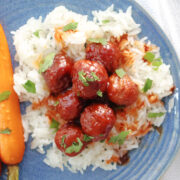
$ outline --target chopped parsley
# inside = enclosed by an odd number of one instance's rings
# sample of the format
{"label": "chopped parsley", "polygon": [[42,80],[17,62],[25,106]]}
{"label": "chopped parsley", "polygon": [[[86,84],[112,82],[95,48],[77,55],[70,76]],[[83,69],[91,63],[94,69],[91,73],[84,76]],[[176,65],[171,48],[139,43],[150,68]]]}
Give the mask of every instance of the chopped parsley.
{"label": "chopped parsley", "polygon": [[148,113],[148,117],[150,118],[154,118],[163,116],[165,113],[164,112],[154,113],[150,112],[152,113]]}
{"label": "chopped parsley", "polygon": [[154,60],[155,56],[152,52],[146,52],[145,56],[144,54],[144,59],[150,62],[152,62]]}
{"label": "chopped parsley", "polygon": [[45,57],[43,61],[40,65],[39,73],[40,71],[40,73],[45,72],[48,68],[52,66],[55,55],[55,53],[51,53],[49,54]]}
{"label": "chopped parsley", "polygon": [[39,36],[40,38],[39,33],[41,30],[35,30],[37,31],[33,32],[34,35],[39,38]]}
{"label": "chopped parsley", "polygon": [[7,128],[3,130],[0,130],[0,134],[10,134],[11,132],[12,131],[8,128]]}
{"label": "chopped parsley", "polygon": [[59,101],[56,101],[54,104],[54,106],[57,106],[59,103]]}
{"label": "chopped parsley", "polygon": [[29,80],[27,80],[25,84],[23,84],[24,89],[25,88],[27,92],[32,93],[36,93],[36,88],[35,83]]}
{"label": "chopped parsley", "polygon": [[97,95],[100,97],[103,97],[103,94],[101,90],[100,89],[97,91]]}
{"label": "chopped parsley", "polygon": [[0,102],[1,102],[8,99],[11,93],[10,91],[5,91],[1,93],[0,94]]}
{"label": "chopped parsley", "polygon": [[124,142],[126,138],[129,133],[129,131],[123,131],[116,136],[111,137],[109,141],[109,143],[114,143],[112,144],[119,143],[117,144],[122,145]]}
{"label": "chopped parsley", "polygon": [[91,136],[89,136],[85,134],[83,137],[83,141],[88,142],[89,142],[93,139],[95,138]]}
{"label": "chopped parsley", "polygon": [[110,20],[106,19],[101,21],[103,22],[101,23],[105,24],[110,22]]}
{"label": "chopped parsley", "polygon": [[59,122],[57,122],[53,117],[50,125],[50,128],[55,129],[57,132],[59,127]]}
{"label": "chopped parsley", "polygon": [[151,90],[152,84],[153,81],[151,79],[147,78],[144,86],[142,90],[143,92],[147,92],[150,88]]}
{"label": "chopped parsley", "polygon": [[161,58],[155,58],[155,54],[152,53],[152,52],[148,52],[144,55],[144,59],[152,63],[152,65],[154,68],[152,69],[157,70],[158,70],[159,66],[163,63],[162,62]]}
{"label": "chopped parsley", "polygon": [[121,67],[120,69],[116,69],[115,71],[117,75],[121,78],[123,78],[123,77],[126,73]]}
{"label": "chopped parsley", "polygon": [[89,86],[89,83],[87,81],[86,76],[85,78],[86,73],[82,71],[80,71],[78,72],[79,78],[79,79],[84,85],[85,86]]}
{"label": "chopped parsley", "polygon": [[64,32],[70,30],[74,30],[72,31],[76,30],[76,29],[78,25],[78,23],[77,22],[73,22],[71,23],[70,23],[63,27],[63,30]]}
{"label": "chopped parsley", "polygon": [[83,145],[83,144],[79,138],[77,138],[77,141],[79,142],[73,142],[72,145],[67,148],[66,148],[65,152],[69,154],[75,152],[76,153],[80,151]]}
{"label": "chopped parsley", "polygon": [[85,86],[89,86],[89,85],[88,81],[89,82],[99,81],[100,80],[99,77],[94,73],[96,72],[91,72],[91,74],[92,78],[88,77],[84,71],[80,71],[78,72],[79,78],[79,79],[84,85]]}
{"label": "chopped parsley", "polygon": [[61,140],[61,146],[65,148],[66,148],[65,140],[66,136],[67,135],[63,135],[62,139]]}
{"label": "chopped parsley", "polygon": [[88,41],[91,42],[95,43],[99,43],[103,45],[106,45],[107,44],[107,40],[104,38],[89,38]]}

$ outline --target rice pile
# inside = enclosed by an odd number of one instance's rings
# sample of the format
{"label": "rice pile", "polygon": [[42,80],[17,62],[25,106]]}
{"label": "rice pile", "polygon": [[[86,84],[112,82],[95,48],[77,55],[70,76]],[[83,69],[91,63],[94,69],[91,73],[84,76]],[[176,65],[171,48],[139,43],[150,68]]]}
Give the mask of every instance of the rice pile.
{"label": "rice pile", "polygon": [[[130,130],[131,132],[128,136],[123,145],[109,145],[105,142],[98,142],[91,144],[81,153],[78,156],[72,157],[65,156],[62,152],[58,150],[54,142],[54,132],[50,127],[48,117],[45,115],[47,110],[45,106],[34,111],[30,105],[27,109],[26,114],[22,116],[25,133],[25,141],[31,133],[33,140],[31,144],[31,148],[36,150],[41,153],[46,153],[45,163],[52,167],[59,167],[62,171],[65,166],[73,172],[83,172],[88,166],[93,165],[92,171],[98,167],[107,170],[116,169],[117,163],[106,163],[113,157],[122,157],[128,151],[138,147],[140,142],[140,138],[153,129],[152,126],[160,126],[163,122],[165,115],[155,118],[148,118],[147,114],[150,112],[167,112],[161,100],[164,97],[172,94],[173,80],[170,71],[170,66],[165,64],[160,65],[158,70],[154,70],[152,66],[143,61],[143,57],[145,53],[144,47],[145,43],[149,48],[151,52],[155,53],[156,58],[160,57],[159,48],[147,41],[146,37],[139,40],[137,36],[141,31],[139,24],[136,24],[131,15],[131,6],[124,12],[120,11],[116,13],[113,9],[113,5],[104,11],[96,11],[92,12],[94,17],[93,21],[89,21],[87,16],[81,15],[68,10],[65,7],[61,6],[56,8],[46,16],[44,22],[40,16],[39,19],[30,18],[24,26],[20,27],[17,31],[13,32],[14,43],[17,53],[15,57],[19,64],[15,71],[14,78],[14,88],[18,95],[21,101],[29,101],[33,103],[44,99],[50,95],[42,76],[38,71],[38,64],[44,56],[52,52],[58,52],[63,48],[67,48],[67,55],[76,60],[85,59],[85,44],[88,38],[103,38],[110,39],[112,36],[118,38],[124,34],[128,33],[128,40],[121,41],[121,47],[124,51],[124,55],[128,63],[123,67],[134,82],[138,84],[140,91],[148,78],[153,80],[152,88],[145,94],[141,92],[136,103],[126,108],[126,120],[119,112],[116,123],[111,132],[112,135],[118,134],[117,127],[122,124],[125,130]],[[57,42],[55,38],[55,32],[60,28],[72,22],[78,22],[77,32],[66,32],[62,33],[63,42]],[[22,86],[28,79],[36,84],[36,94],[28,93]],[[38,39],[33,33],[39,29],[39,35]],[[52,146],[45,152],[44,147],[51,144]],[[108,18],[109,23],[101,23]],[[131,112],[136,110],[136,116]],[[153,100],[158,99],[157,102]]]}

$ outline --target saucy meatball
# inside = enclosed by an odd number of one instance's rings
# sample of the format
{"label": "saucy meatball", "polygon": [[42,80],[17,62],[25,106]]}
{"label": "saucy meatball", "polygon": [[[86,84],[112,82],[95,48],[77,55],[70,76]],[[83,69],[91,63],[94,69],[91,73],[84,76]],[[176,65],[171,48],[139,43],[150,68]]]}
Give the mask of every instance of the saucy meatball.
{"label": "saucy meatball", "polygon": [[130,105],[134,103],[137,100],[138,96],[139,93],[137,84],[136,84],[132,81],[128,75],[124,75],[121,79],[117,74],[110,75],[109,82],[107,90],[109,99],[113,102],[118,105]]}
{"label": "saucy meatball", "polygon": [[75,156],[80,153],[84,149],[85,145],[84,141],[83,143],[83,138],[84,136],[80,127],[77,126],[72,124],[66,124],[58,130],[55,136],[55,141],[56,145],[60,151],[64,152],[66,155],[71,156]]}
{"label": "saucy meatball", "polygon": [[118,68],[120,64],[120,55],[118,47],[114,44],[110,42],[105,45],[103,45],[99,43],[91,43],[87,45],[86,50],[86,59],[90,60],[97,61],[102,64],[104,65],[108,72],[114,72],[114,70]]}
{"label": "saucy meatball", "polygon": [[60,115],[62,119],[67,120],[72,120],[78,117],[80,114],[82,108],[82,104],[81,102],[76,95],[72,90],[70,90],[66,91],[67,92],[60,94],[62,95],[59,95],[57,99],[59,103],[57,106],[57,111]]}
{"label": "saucy meatball", "polygon": [[83,132],[88,135],[94,137],[93,141],[96,141],[105,139],[112,128],[114,124],[116,119],[114,113],[112,109],[105,104],[94,104],[85,108],[81,115],[80,120]]}
{"label": "saucy meatball", "polygon": [[79,96],[86,99],[90,99],[94,98],[98,96],[102,97],[104,92],[106,91],[108,79],[108,75],[105,68],[100,64],[98,62],[87,60],[78,60],[74,65],[72,72],[72,77],[73,86],[72,88],[75,93]]}
{"label": "saucy meatball", "polygon": [[68,88],[71,84],[71,72],[73,65],[73,60],[62,53],[55,55],[54,60],[52,66],[47,69],[43,74],[45,80],[49,89],[52,94],[56,94],[63,91],[64,90]]}

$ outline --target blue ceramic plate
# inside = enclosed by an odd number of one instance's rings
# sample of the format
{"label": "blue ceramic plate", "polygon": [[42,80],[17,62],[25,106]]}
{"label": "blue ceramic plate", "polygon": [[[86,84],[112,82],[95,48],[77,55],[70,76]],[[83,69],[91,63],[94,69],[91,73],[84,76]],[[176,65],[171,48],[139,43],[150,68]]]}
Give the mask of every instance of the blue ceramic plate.
{"label": "blue ceramic plate", "polygon": [[[58,168],[52,169],[42,162],[44,157],[37,152],[30,150],[30,140],[26,145],[26,150],[23,162],[20,165],[20,180],[55,180],[59,179],[64,180],[76,179],[81,180],[97,180],[102,179],[107,180],[111,179],[134,180],[155,180],[159,178],[165,170],[172,160],[179,147],[180,131],[180,120],[179,118],[180,102],[175,98],[175,105],[171,113],[167,115],[163,127],[163,132],[161,136],[155,131],[150,133],[144,137],[140,145],[139,149],[130,152],[130,161],[127,165],[119,167],[114,171],[106,171],[98,169],[92,172],[89,167],[83,175],[79,173],[73,174],[66,169],[62,173]],[[44,17],[49,12],[53,10],[56,6],[63,5],[69,9],[78,13],[86,14],[92,19],[91,11],[100,9],[104,10],[113,3],[116,10],[120,8],[126,10],[128,6],[132,6],[133,10],[133,16],[137,23],[141,24],[142,32],[139,36],[147,36],[150,40],[161,48],[161,54],[165,62],[171,65],[171,70],[176,87],[180,89],[180,75],[178,71],[180,69],[180,65],[175,52],[171,44],[165,35],[159,27],[143,9],[136,3],[130,0],[105,0],[101,1],[91,0],[45,0],[41,1],[37,0],[0,0],[0,22],[3,26],[7,36],[13,64],[15,66],[14,61],[15,49],[13,45],[12,37],[10,31],[18,29],[22,25],[32,16],[37,17],[41,15]],[[5,173],[6,169],[3,165],[3,175],[0,179],[6,180]],[[21,105],[22,114],[24,111],[26,105]],[[165,99],[166,105],[171,97]],[[178,93],[178,97],[180,96],[178,90],[176,89]]]}

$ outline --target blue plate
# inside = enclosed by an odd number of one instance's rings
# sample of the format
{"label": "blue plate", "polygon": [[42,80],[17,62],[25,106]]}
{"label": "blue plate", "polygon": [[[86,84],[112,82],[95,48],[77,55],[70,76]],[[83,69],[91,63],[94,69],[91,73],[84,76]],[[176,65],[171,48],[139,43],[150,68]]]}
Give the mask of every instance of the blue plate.
{"label": "blue plate", "polygon": [[[97,180],[102,179],[106,180],[110,179],[135,180],[155,180],[159,178],[168,166],[172,160],[180,145],[180,120],[179,116],[180,104],[176,98],[175,101],[175,105],[171,113],[167,115],[163,127],[163,132],[161,136],[155,131],[150,133],[144,137],[140,145],[139,149],[130,152],[130,161],[127,165],[119,167],[114,171],[106,171],[98,169],[92,172],[90,166],[83,175],[79,173],[73,174],[66,169],[62,173],[58,168],[52,169],[42,162],[44,157],[37,152],[30,150],[30,140],[26,145],[26,149],[24,159],[20,166],[20,180],[55,180],[59,179],[66,180],[74,179],[83,180]],[[132,6],[133,10],[133,16],[137,23],[141,24],[142,32],[140,36],[147,36],[150,40],[161,48],[161,54],[165,62],[171,65],[171,70],[176,87],[180,89],[180,75],[178,71],[180,69],[180,65],[175,52],[170,42],[160,28],[140,6],[133,1],[129,0],[105,0],[101,1],[91,0],[46,0],[42,1],[36,0],[15,0],[17,1],[9,0],[0,0],[0,22],[3,26],[7,37],[11,54],[13,65],[15,66],[14,60],[15,50],[10,32],[17,29],[27,21],[31,16],[35,16],[36,18],[41,15],[44,17],[49,12],[53,10],[56,6],[63,5],[69,9],[78,13],[86,14],[92,19],[91,11],[100,9],[104,10],[113,3],[116,10],[120,8],[126,10],[128,6]],[[3,175],[0,179],[5,180],[5,173],[6,169],[3,165]],[[25,106],[21,105],[22,112],[24,112]],[[165,99],[166,105],[171,97]],[[178,90],[176,89],[178,93],[178,98],[180,99]]]}

